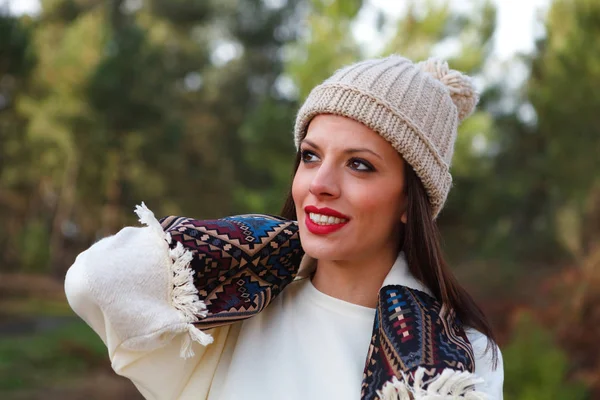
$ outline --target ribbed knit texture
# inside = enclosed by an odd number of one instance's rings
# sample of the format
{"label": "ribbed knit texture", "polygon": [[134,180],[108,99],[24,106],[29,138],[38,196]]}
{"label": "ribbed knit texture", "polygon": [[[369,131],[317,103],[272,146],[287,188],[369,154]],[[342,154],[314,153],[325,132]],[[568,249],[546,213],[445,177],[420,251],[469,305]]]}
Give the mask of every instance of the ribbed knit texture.
{"label": "ribbed knit texture", "polygon": [[426,189],[433,212],[432,218],[436,218],[444,204],[452,184],[452,178],[449,171],[459,121],[471,114],[478,100],[470,78],[449,68],[446,62],[434,59],[416,64],[405,58],[396,55],[385,58],[367,60],[340,69],[331,77],[313,89],[298,113],[295,126],[295,142],[297,149],[305,136],[310,121],[318,114],[333,114],[351,118],[367,126],[385,138],[413,168]]}

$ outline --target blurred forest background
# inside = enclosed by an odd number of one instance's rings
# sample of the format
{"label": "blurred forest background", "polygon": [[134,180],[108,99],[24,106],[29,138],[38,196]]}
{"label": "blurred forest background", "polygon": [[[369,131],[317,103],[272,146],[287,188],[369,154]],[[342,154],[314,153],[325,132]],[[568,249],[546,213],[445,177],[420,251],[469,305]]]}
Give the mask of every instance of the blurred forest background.
{"label": "blurred forest background", "polygon": [[[17,16],[0,7],[0,399],[137,399],[133,385],[112,375],[104,347],[94,333],[71,313],[62,290],[64,274],[78,253],[98,239],[136,222],[132,209],[143,200],[158,215],[174,214],[204,218],[247,212],[278,213],[290,182],[293,155],[292,128],[296,111],[309,90],[341,66],[372,54],[357,41],[351,30],[364,1],[359,0],[42,0],[40,14]],[[474,76],[483,96],[478,111],[461,126],[452,169],[455,185],[439,221],[454,270],[484,306],[498,331],[505,364],[505,398],[512,400],[555,399],[600,399],[600,25],[600,0],[549,0],[548,11],[539,17],[544,30],[532,51],[500,64],[491,57],[497,12],[491,1],[474,0],[468,12],[457,10],[440,0],[407,0],[406,12],[398,19],[381,12],[377,19],[378,28],[395,31],[388,42],[376,44],[382,55],[397,53],[419,60],[442,52],[452,67]]]}

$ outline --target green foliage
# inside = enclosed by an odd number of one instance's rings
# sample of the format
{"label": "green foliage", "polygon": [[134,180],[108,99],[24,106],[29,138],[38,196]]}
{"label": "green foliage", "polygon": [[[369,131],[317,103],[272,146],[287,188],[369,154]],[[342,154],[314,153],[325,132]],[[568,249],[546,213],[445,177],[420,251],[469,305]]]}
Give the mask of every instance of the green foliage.
{"label": "green foliage", "polygon": [[[104,40],[105,55],[95,69],[87,84],[88,98],[91,105],[101,117],[111,117],[106,121],[108,132],[114,132],[117,136],[123,132],[146,127],[160,122],[163,112],[168,110],[167,106],[171,99],[169,91],[169,74],[163,67],[164,61],[158,51],[154,49],[147,43],[144,32],[138,27],[132,24],[121,28]],[[138,118],[130,118],[133,114]]]}
{"label": "green foliage", "polygon": [[[14,40],[0,43],[2,81],[24,82],[10,90],[10,113],[0,109],[0,134],[3,144],[0,160],[0,203],[6,206],[0,213],[2,220],[0,268],[49,270],[60,276],[80,249],[99,236],[112,233],[135,220],[130,210],[144,199],[158,215],[171,214],[216,217],[256,207],[276,212],[278,200],[274,194],[285,190],[280,167],[269,169],[259,162],[260,154],[285,154],[291,150],[285,139],[296,102],[283,100],[273,86],[283,70],[280,48],[295,35],[294,25],[297,1],[290,1],[283,7],[272,8],[257,0],[241,2],[153,1],[136,4],[119,0],[107,2],[92,0],[45,0],[40,18],[33,25],[28,19],[2,15],[0,32],[10,32]],[[221,61],[214,56],[223,45],[238,48],[232,59]],[[267,126],[263,117],[256,118],[256,110],[274,110],[264,115],[278,116]],[[33,69],[31,54],[38,60]]]}
{"label": "green foliage", "polygon": [[486,0],[483,0],[472,3],[473,11],[467,14],[458,14],[450,17],[450,21],[446,23],[446,35],[450,37],[454,37],[458,38],[460,45],[460,51],[458,55],[454,57],[450,57],[449,61],[453,68],[461,71],[465,71],[472,75],[479,73],[486,64],[492,50],[492,36],[494,35],[496,27],[496,7],[492,1]]}
{"label": "green foliage", "polygon": [[[12,39],[0,43],[0,72],[11,85],[0,88],[9,105],[0,111],[0,202],[6,207],[0,213],[7,228],[2,235],[3,265],[32,265],[49,258],[53,270],[66,267],[76,248],[133,220],[130,209],[144,199],[160,214],[175,213],[206,217],[238,212],[277,212],[288,187],[294,149],[291,144],[293,120],[298,104],[312,88],[340,67],[360,59],[364,52],[353,38],[352,28],[364,3],[359,0],[294,0],[276,8],[260,0],[211,2],[153,0],[149,2],[46,0],[39,20],[1,16],[0,33]],[[599,168],[595,93],[598,81],[597,6],[594,1],[581,0],[574,2],[556,1],[547,19],[548,36],[531,60],[533,70],[526,97],[512,96],[518,106],[504,113],[493,110],[504,94],[497,86],[483,92],[480,109],[460,126],[452,169],[455,187],[439,220],[454,260],[494,258],[517,266],[521,259],[549,263],[564,256],[564,248],[580,257],[597,237],[591,212]],[[451,67],[477,75],[488,61],[496,11],[490,0],[474,1],[470,13],[458,12],[445,1],[408,2],[407,12],[394,23],[396,31],[382,54],[399,53],[418,60],[440,52],[448,55]],[[49,238],[53,250],[49,256],[44,246],[33,246],[35,254],[20,257],[18,240],[33,233],[32,238]],[[529,102],[534,106],[538,122],[525,123],[515,111]],[[279,92],[276,82],[287,77],[293,80],[298,96]],[[82,241],[70,243],[62,228],[67,223],[76,226]],[[231,52],[231,58],[220,62],[214,55],[224,48]]]}
{"label": "green foliage", "polygon": [[351,25],[363,1],[331,0],[333,1],[313,1],[311,10],[307,18],[307,34],[301,37],[298,42],[288,48],[291,56],[286,65],[286,71],[293,79],[299,92],[300,99],[306,98],[310,90],[331,75],[335,70],[355,61],[360,57],[360,50],[351,33]]}
{"label": "green foliage", "polygon": [[48,262],[50,257],[49,238],[49,233],[46,226],[42,220],[30,220],[23,228],[20,234],[19,247],[19,253],[21,254],[22,270],[28,273],[48,273]]}
{"label": "green foliage", "polygon": [[161,16],[175,24],[189,28],[205,22],[209,20],[209,18],[215,14],[214,8],[210,1],[191,1],[185,0],[150,0],[150,10],[153,15]]}
{"label": "green foliage", "polygon": [[552,335],[534,321],[533,317],[528,314],[522,314],[512,334],[513,338],[510,344],[503,349],[503,354],[505,377],[504,394],[506,398],[517,400],[532,400],[543,399],[570,400],[587,399],[587,391],[582,384],[569,382],[568,376],[569,366],[568,356],[553,342]]}
{"label": "green foliage", "polygon": [[61,328],[30,336],[0,339],[0,395],[7,395],[16,390],[47,386],[54,386],[66,381],[75,379],[101,363],[106,357],[106,349],[100,338],[82,321],[69,324]]}
{"label": "green foliage", "polygon": [[[28,142],[23,134],[27,121],[17,107],[22,92],[28,88],[30,76],[35,64],[36,56],[33,47],[33,24],[28,19],[18,19],[0,12],[0,72],[0,227],[0,247],[2,251],[0,259],[9,265],[18,262],[21,255],[15,242],[24,226],[22,216],[26,211],[26,203],[32,188],[38,181],[38,175],[33,173],[37,168],[23,162],[32,158],[36,153],[36,147]],[[0,268],[4,263],[0,261]]]}
{"label": "green foliage", "polygon": [[538,53],[532,62],[532,76],[528,83],[528,94],[538,116],[538,169],[545,178],[549,201],[555,215],[570,215],[570,218],[555,219],[557,233],[575,224],[582,228],[568,236],[582,236],[578,243],[568,243],[561,237],[564,246],[568,248],[574,257],[582,257],[600,239],[599,218],[593,204],[600,203],[600,156],[600,117],[598,111],[600,104],[597,94],[600,89],[600,45],[597,39],[600,34],[600,4],[596,1],[584,0],[570,1],[558,0],[553,3],[546,20],[547,38],[538,44]]}
{"label": "green foliage", "polygon": [[425,2],[411,1],[407,3],[407,14],[397,21],[396,33],[391,41],[387,46],[386,53],[397,53],[414,60],[421,60],[425,59],[431,55],[431,50],[434,45],[446,37],[447,26],[450,21],[451,13],[449,5],[447,1],[428,0]]}
{"label": "green foliage", "polygon": [[255,212],[273,214],[279,214],[291,183],[292,165],[295,151],[292,139],[292,131],[290,123],[295,118],[295,111],[294,106],[282,100],[278,101],[267,100],[258,107],[256,111],[251,114],[240,128],[240,141],[245,148],[244,153],[245,158],[244,162],[252,171],[252,176],[250,176],[234,189],[234,195],[239,204],[245,204],[246,209]]}
{"label": "green foliage", "polygon": [[[584,259],[600,238],[597,205],[600,201],[598,192],[600,171],[598,153],[600,149],[596,93],[599,88],[598,46],[594,39],[598,34],[597,21],[600,9],[596,1],[554,1],[545,22],[548,37],[539,41],[536,53],[522,60],[531,65],[531,77],[521,91],[508,94],[499,84],[483,94],[482,109],[488,109],[493,122],[482,136],[488,144],[478,163],[463,154],[464,127],[458,138],[455,159],[455,188],[440,221],[455,233],[449,248],[455,249],[466,244],[473,250],[471,254],[484,260],[494,258],[506,266],[530,263],[548,267],[559,263],[567,258]],[[510,110],[498,105],[509,96],[514,105]],[[529,110],[530,119],[523,119],[521,110]],[[457,223],[466,229],[454,230]],[[470,48],[482,47],[475,44]]]}
{"label": "green foliage", "polygon": [[29,73],[35,62],[35,55],[30,46],[32,31],[32,25],[23,20],[19,20],[15,18],[4,14],[0,10],[0,38],[2,38],[0,44],[0,75],[12,75],[16,77],[26,76]]}
{"label": "green foliage", "polygon": [[363,0],[311,0],[311,4],[315,12],[324,16],[328,17],[334,21],[342,19],[343,20],[351,20],[356,17],[363,4]]}

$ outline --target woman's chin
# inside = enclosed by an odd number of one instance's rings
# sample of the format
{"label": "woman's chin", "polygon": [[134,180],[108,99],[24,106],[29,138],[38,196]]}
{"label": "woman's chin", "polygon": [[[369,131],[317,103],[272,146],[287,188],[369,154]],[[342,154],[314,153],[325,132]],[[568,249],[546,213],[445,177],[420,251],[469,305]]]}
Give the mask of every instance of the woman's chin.
{"label": "woman's chin", "polygon": [[324,243],[315,243],[311,240],[302,241],[302,246],[305,254],[312,258],[325,261],[328,260],[339,260],[347,258],[348,252],[339,246],[332,243],[322,244]]}

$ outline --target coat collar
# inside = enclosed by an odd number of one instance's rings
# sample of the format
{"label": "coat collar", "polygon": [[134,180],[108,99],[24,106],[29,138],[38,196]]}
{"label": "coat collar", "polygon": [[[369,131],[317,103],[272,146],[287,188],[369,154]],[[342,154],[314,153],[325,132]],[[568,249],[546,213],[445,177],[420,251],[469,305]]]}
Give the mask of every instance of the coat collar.
{"label": "coat collar", "polygon": [[[423,283],[416,279],[409,269],[404,252],[399,252],[395,261],[383,282],[381,287],[392,285],[400,285],[427,293],[429,296],[433,296],[432,293]],[[317,267],[317,260],[305,254],[301,261],[296,279],[304,279],[309,277],[313,274]]]}

